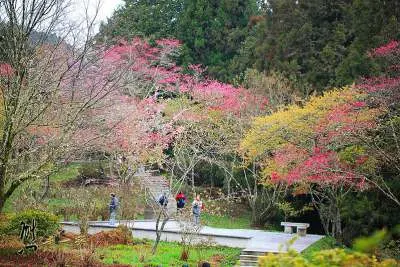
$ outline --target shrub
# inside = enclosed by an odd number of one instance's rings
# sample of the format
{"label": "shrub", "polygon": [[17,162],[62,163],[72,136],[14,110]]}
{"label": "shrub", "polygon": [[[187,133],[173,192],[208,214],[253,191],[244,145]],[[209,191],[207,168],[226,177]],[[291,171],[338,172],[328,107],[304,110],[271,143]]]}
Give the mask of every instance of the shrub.
{"label": "shrub", "polygon": [[93,185],[104,184],[110,181],[109,180],[109,179],[106,175],[103,167],[100,162],[89,162],[87,163],[83,163],[78,169],[78,174],[75,179],[69,179],[64,182],[63,181],[63,186],[66,187],[86,186]]}
{"label": "shrub", "polygon": [[11,216],[7,214],[0,214],[0,237],[1,235],[5,235],[7,234],[7,230]]}
{"label": "shrub", "polygon": [[324,250],[313,253],[309,259],[304,258],[303,256],[294,251],[289,251],[289,253],[271,254],[259,258],[259,266],[266,267],[275,266],[286,267],[290,267],[294,266],[299,267],[317,267],[340,266],[353,266],[357,267],[372,266],[392,267],[398,266],[399,263],[392,259],[386,260],[379,262],[375,256],[369,256],[369,255],[357,252],[349,252],[343,249],[331,249],[329,250]]}
{"label": "shrub", "polygon": [[82,164],[78,171],[79,173],[79,177],[84,180],[89,179],[101,179],[106,177],[103,169],[100,163],[85,163],[83,164]]}
{"label": "shrub", "polygon": [[89,237],[89,242],[96,246],[96,247],[105,246],[116,245],[120,244],[125,245],[131,244],[133,243],[133,239],[131,231],[128,227],[121,225],[114,230],[105,232],[103,231],[94,235]]}
{"label": "shrub", "polygon": [[393,258],[400,261],[400,225],[389,231],[387,229],[383,229],[378,231],[368,237],[362,237],[358,238],[354,241],[353,248],[354,250],[365,253],[373,253],[378,259]]}
{"label": "shrub", "polygon": [[15,254],[18,250],[22,248],[24,245],[20,239],[16,236],[4,235],[0,235],[0,241],[1,239],[0,246],[0,257],[3,256],[11,255]]}
{"label": "shrub", "polygon": [[54,234],[59,228],[58,218],[54,215],[43,211],[35,210],[27,210],[17,214],[11,218],[9,224],[7,228],[7,234],[18,235],[21,228],[21,223],[24,222],[31,225],[34,218],[36,222],[36,235],[38,238],[43,237],[48,237]]}

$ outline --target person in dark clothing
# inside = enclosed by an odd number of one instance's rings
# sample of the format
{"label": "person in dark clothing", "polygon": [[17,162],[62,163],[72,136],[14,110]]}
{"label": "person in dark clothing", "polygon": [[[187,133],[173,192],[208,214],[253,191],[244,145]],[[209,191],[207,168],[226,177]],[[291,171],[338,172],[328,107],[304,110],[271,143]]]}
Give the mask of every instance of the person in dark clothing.
{"label": "person in dark clothing", "polygon": [[167,197],[166,192],[164,192],[159,196],[158,200],[158,204],[159,202],[160,206],[165,207],[163,208],[167,207],[168,202],[168,198]]}
{"label": "person in dark clothing", "polygon": [[110,225],[115,225],[115,223],[116,215],[119,204],[118,198],[116,197],[115,193],[111,193],[110,196],[111,196],[111,200],[109,205],[110,215]]}

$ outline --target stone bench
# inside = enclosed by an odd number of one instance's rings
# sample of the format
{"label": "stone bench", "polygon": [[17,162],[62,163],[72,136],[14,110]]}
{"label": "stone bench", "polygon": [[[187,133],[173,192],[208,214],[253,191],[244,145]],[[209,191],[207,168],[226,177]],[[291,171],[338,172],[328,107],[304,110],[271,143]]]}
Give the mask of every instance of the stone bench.
{"label": "stone bench", "polygon": [[306,235],[306,231],[307,229],[310,225],[307,223],[301,223],[285,222],[281,222],[281,226],[284,226],[284,232],[287,233],[292,234],[293,232],[293,227],[295,227],[297,228],[296,231],[299,236],[304,236]]}

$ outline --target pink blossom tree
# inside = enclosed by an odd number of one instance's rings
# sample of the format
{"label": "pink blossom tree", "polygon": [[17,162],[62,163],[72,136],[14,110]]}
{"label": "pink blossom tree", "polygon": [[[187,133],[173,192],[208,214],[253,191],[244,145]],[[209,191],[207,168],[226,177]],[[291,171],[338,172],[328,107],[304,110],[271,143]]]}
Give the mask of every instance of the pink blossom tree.
{"label": "pink blossom tree", "polygon": [[190,109],[178,110],[166,117],[165,110],[168,105],[167,99],[163,99],[162,92],[171,92],[178,98],[185,98],[195,106],[195,102],[211,112],[215,111],[240,116],[245,113],[250,114],[265,109],[267,102],[265,98],[252,95],[245,89],[235,87],[202,77],[202,70],[200,66],[190,66],[191,74],[186,74],[175,63],[173,59],[179,53],[180,41],[168,39],[158,40],[153,46],[141,38],[134,38],[131,42],[121,41],[116,45],[104,50],[104,58],[109,69],[118,69],[122,66],[129,66],[129,71],[124,72],[123,77],[119,83],[119,87],[110,94],[90,114],[91,118],[89,127],[81,129],[81,134],[76,140],[86,140],[80,136],[103,136],[95,142],[96,149],[111,153],[116,153],[132,160],[131,164],[157,163],[162,164],[165,160],[164,150],[171,146],[177,133],[182,132],[189,125],[185,125],[189,116],[195,116],[199,119],[206,119],[199,113],[192,113]]}
{"label": "pink blossom tree", "polygon": [[[96,15],[86,20],[84,31],[73,27],[66,27],[65,15],[69,8],[70,1],[47,1],[43,0],[18,2],[8,0],[0,2],[0,9],[2,24],[2,41],[0,47],[3,62],[0,63],[1,130],[0,161],[0,212],[3,208],[6,200],[26,181],[48,177],[53,170],[54,163],[78,148],[71,140],[84,125],[85,120],[92,109],[116,88],[122,74],[126,68],[126,64],[114,69],[104,63],[108,60],[99,50],[94,48],[91,36],[92,29]],[[32,41],[31,36],[39,32],[39,40]],[[54,41],[50,42],[53,32],[58,32],[58,36]],[[86,37],[77,39],[83,32]]]}

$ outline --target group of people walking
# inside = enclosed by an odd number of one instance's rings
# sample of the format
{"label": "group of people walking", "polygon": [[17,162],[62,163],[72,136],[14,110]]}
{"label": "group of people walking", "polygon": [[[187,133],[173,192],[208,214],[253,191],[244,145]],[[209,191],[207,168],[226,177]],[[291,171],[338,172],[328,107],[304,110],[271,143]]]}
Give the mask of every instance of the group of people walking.
{"label": "group of people walking", "polygon": [[[200,198],[200,195],[197,195],[192,203],[192,207],[193,219],[194,224],[199,225],[200,223],[200,217],[201,213],[204,208],[204,205]],[[187,199],[185,195],[181,190],[175,197],[177,208],[177,212],[181,214],[185,206]],[[166,200],[166,195],[165,193],[159,197],[159,204],[162,206],[166,207],[168,200]]]}
{"label": "group of people walking", "polygon": [[[200,198],[200,195],[197,195],[192,203],[192,208],[193,220],[194,224],[199,225],[200,223],[200,218],[202,210],[204,209],[204,205]],[[111,200],[109,205],[110,217],[110,222],[109,220],[110,225],[115,225],[116,214],[119,207],[119,201],[115,193],[110,193]],[[187,199],[184,193],[181,190],[175,197],[177,208],[177,212],[182,213],[186,203]],[[158,197],[158,203],[161,207],[166,208],[168,204],[168,198],[165,192]]]}

